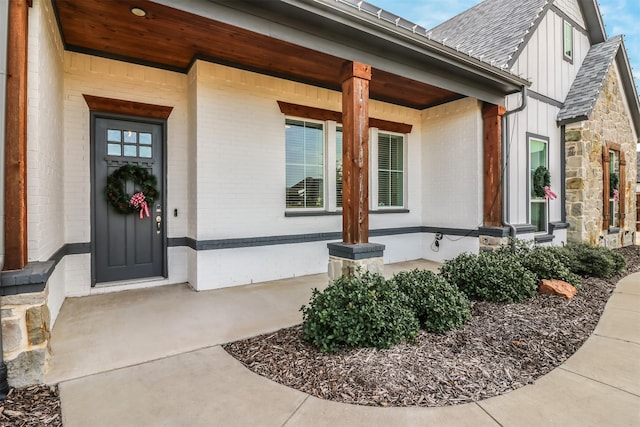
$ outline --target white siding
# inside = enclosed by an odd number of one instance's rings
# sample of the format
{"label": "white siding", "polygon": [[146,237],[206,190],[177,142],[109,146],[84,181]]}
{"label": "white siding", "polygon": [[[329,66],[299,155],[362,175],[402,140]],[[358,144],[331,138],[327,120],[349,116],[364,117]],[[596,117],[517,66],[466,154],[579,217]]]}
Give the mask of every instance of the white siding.
{"label": "white siding", "polygon": [[532,84],[530,89],[557,101],[563,102],[584,59],[590,47],[589,41],[586,35],[574,28],[573,32],[574,40],[573,59],[572,63],[563,59],[563,19],[557,14],[551,10],[546,15],[523,50],[512,68],[513,72],[530,80]]}
{"label": "white siding", "polygon": [[576,0],[555,0],[554,5],[558,7],[562,11],[570,18],[577,23],[584,29],[586,27],[579,4]]}
{"label": "white siding", "polygon": [[[529,178],[528,165],[528,150],[527,133],[538,135],[548,138],[549,171],[551,176],[551,189],[558,194],[561,187],[561,169],[560,130],[555,121],[559,109],[546,103],[528,97],[527,109],[508,117],[509,122],[507,138],[508,154],[510,161],[509,180],[510,186],[509,215],[507,219],[511,224],[525,224],[529,222],[528,214],[529,208],[527,187]],[[561,221],[561,199],[549,201],[549,221],[556,222]],[[507,105],[510,110],[519,106],[519,96],[510,96]]]}

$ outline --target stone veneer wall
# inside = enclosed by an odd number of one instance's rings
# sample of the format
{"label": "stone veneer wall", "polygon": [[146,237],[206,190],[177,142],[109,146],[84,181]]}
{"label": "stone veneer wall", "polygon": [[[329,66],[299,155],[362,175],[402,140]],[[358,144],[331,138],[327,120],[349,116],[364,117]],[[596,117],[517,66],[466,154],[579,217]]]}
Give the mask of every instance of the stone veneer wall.
{"label": "stone veneer wall", "polygon": [[[566,211],[569,224],[568,242],[581,242],[614,248],[633,244],[636,218],[635,205],[636,155],[636,143],[615,68],[613,65],[609,71],[589,120],[567,125],[565,130],[566,144]],[[626,182],[620,184],[620,192],[625,191],[625,205],[623,209],[626,215],[624,226],[616,233],[611,233],[607,230],[603,230],[603,180],[602,147],[606,142],[619,143],[626,159]]]}
{"label": "stone veneer wall", "polygon": [[2,296],[2,309],[1,316],[4,359],[7,366],[9,385],[15,387],[19,387],[43,383],[49,355],[50,321],[50,313],[46,303],[48,296],[48,285],[43,292],[30,293],[14,295]]}

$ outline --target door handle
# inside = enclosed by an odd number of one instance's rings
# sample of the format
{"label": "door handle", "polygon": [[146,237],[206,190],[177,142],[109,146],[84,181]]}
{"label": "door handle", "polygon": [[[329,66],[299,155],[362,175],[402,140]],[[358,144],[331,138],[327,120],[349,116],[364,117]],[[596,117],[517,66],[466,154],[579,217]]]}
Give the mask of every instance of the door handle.
{"label": "door handle", "polygon": [[156,221],[156,232],[157,234],[161,234],[161,225],[162,217],[159,215],[157,215],[155,219]]}

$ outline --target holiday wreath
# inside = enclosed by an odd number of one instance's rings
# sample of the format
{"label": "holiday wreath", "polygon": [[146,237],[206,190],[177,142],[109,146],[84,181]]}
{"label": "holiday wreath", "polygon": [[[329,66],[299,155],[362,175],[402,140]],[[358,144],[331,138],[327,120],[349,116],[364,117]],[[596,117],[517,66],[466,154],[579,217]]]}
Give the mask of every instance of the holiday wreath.
{"label": "holiday wreath", "polygon": [[[149,211],[148,206],[152,205],[158,194],[156,177],[145,168],[131,164],[127,164],[117,169],[108,176],[105,191],[107,199],[116,211],[123,214],[127,214],[139,212],[141,219],[144,215],[149,216]],[[126,181],[132,181],[138,190],[132,195],[125,193]]]}
{"label": "holiday wreath", "polygon": [[619,178],[617,173],[611,171],[610,176],[610,183],[609,187],[610,191],[610,197],[613,198],[616,196],[615,191],[618,190],[619,182]]}
{"label": "holiday wreath", "polygon": [[533,192],[536,197],[546,197],[545,187],[550,187],[550,174],[547,168],[543,166],[539,166],[534,172],[533,179]]}

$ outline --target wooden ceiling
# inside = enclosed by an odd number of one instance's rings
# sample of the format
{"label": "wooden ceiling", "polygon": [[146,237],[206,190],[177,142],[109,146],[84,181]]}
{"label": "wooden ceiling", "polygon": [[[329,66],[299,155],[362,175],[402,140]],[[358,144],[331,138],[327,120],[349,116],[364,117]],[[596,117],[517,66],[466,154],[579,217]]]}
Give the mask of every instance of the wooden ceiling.
{"label": "wooden ceiling", "polygon": [[[337,90],[341,90],[340,71],[345,59],[323,53],[217,21],[144,0],[90,0],[53,0],[54,5],[66,49],[74,51],[107,57],[186,73],[196,58]],[[373,68],[370,89],[370,98],[419,109],[447,102],[463,97],[456,93],[379,70]],[[147,12],[145,17],[135,16],[131,11],[131,7],[140,7]]]}

